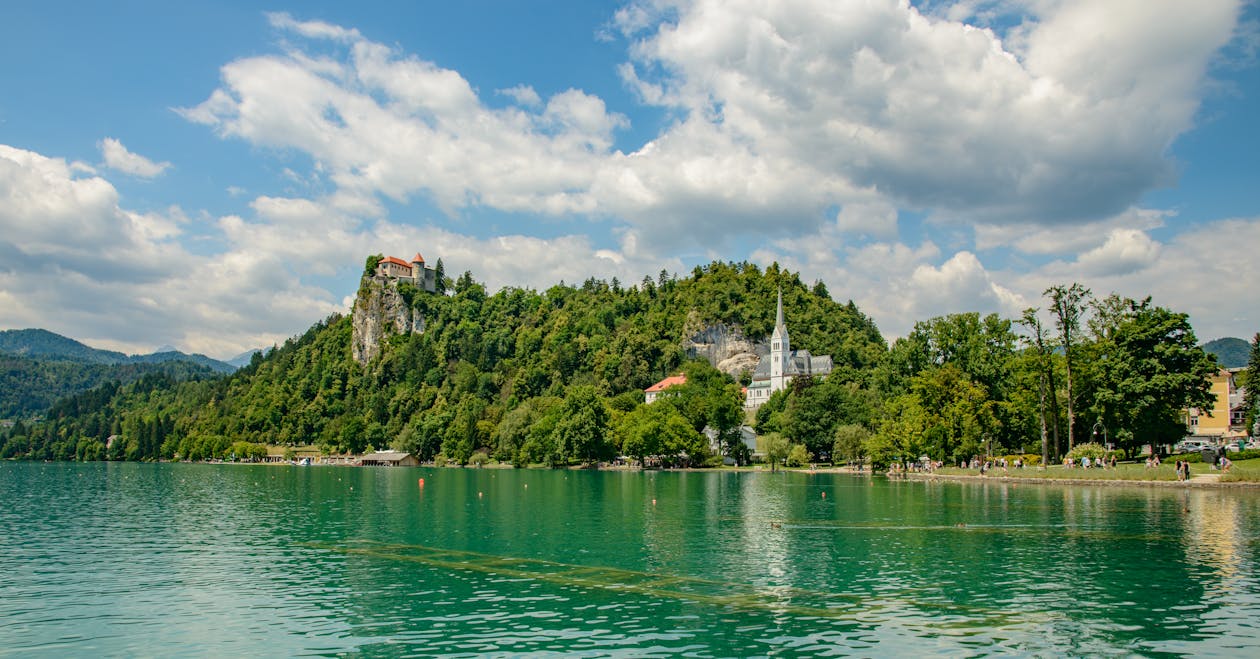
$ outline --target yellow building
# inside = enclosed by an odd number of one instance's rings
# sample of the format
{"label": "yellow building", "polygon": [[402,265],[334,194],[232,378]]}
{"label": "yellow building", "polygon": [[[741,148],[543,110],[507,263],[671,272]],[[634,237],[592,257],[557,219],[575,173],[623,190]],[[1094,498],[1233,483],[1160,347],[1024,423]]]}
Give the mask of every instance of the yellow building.
{"label": "yellow building", "polygon": [[1215,405],[1209,411],[1191,407],[1187,412],[1187,430],[1189,435],[1200,438],[1227,439],[1244,437],[1248,434],[1243,426],[1242,401],[1244,390],[1237,386],[1236,374],[1243,369],[1222,369],[1212,376],[1211,392],[1215,399]]}

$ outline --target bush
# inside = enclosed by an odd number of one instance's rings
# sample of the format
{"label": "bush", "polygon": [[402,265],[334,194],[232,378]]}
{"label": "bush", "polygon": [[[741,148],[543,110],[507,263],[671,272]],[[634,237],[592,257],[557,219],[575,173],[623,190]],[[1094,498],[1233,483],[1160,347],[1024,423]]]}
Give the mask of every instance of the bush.
{"label": "bush", "polygon": [[1041,460],[1040,455],[1032,454],[1011,454],[1013,455],[998,456],[1002,459],[1005,459],[1008,464],[1013,464],[1017,460],[1021,460],[1025,466],[1035,466],[1039,464]]}
{"label": "bush", "polygon": [[448,458],[443,454],[439,453],[434,458],[434,463],[436,467],[443,467],[447,466],[448,462]]}
{"label": "bush", "polygon": [[477,451],[470,456],[468,464],[480,468],[487,464],[489,461],[489,457],[487,453],[483,451]]}
{"label": "bush", "polygon": [[809,452],[803,444],[793,444],[789,450],[785,462],[786,465],[792,467],[799,467],[803,466],[809,462]]}
{"label": "bush", "polygon": [[1087,457],[1092,461],[1104,458],[1108,456],[1108,451],[1100,444],[1092,442],[1078,444],[1065,456],[1069,459],[1074,460],[1078,460],[1083,457]]}

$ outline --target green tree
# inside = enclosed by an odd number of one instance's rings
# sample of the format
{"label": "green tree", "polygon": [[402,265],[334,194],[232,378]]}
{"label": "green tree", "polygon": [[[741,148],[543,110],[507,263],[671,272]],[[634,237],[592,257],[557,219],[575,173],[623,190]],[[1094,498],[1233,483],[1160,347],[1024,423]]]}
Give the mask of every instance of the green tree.
{"label": "green tree", "polygon": [[1187,315],[1152,305],[1149,298],[1139,301],[1118,297],[1120,313],[1115,314],[1112,326],[1103,328],[1092,356],[1092,410],[1111,436],[1129,456],[1142,444],[1171,444],[1185,434],[1182,410],[1189,407],[1211,408],[1213,401],[1211,378],[1218,368],[1215,358],[1198,345]]}
{"label": "green tree", "polygon": [[785,459],[786,466],[799,467],[803,466],[809,462],[810,454],[806,447],[802,444],[792,444]]}
{"label": "green tree", "polygon": [[1243,404],[1245,412],[1246,431],[1252,435],[1260,434],[1256,430],[1257,418],[1260,413],[1260,331],[1254,337],[1251,343],[1248,364],[1245,373],[1243,384],[1246,388]]}
{"label": "green tree", "polygon": [[1051,374],[1053,366],[1046,331],[1037,314],[1039,310],[1035,308],[1028,308],[1023,311],[1020,322],[1030,334],[1024,338],[1031,353],[1032,361],[1036,374],[1038,405],[1038,413],[1041,447],[1041,464],[1048,464],[1047,399],[1051,389]]}
{"label": "green tree", "polygon": [[871,435],[863,426],[856,424],[844,424],[836,427],[834,434],[834,439],[832,452],[833,461],[841,459],[854,463],[861,463],[865,455],[866,443]]}
{"label": "green tree", "polygon": [[778,465],[783,463],[787,459],[790,448],[787,438],[778,433],[769,433],[763,437],[766,461],[771,465],[771,470],[775,471]]}
{"label": "green tree", "polygon": [[1052,304],[1051,308],[1060,334],[1060,345],[1063,350],[1066,369],[1066,397],[1068,448],[1070,452],[1074,445],[1075,407],[1073,365],[1074,350],[1080,329],[1080,321],[1092,292],[1076,282],[1068,286],[1059,285],[1048,288],[1043,294],[1050,297]]}
{"label": "green tree", "polygon": [[558,462],[576,459],[585,464],[593,464],[612,457],[614,453],[612,445],[608,440],[608,410],[592,385],[578,385],[571,388],[565,397],[562,415],[554,430],[554,448]]}

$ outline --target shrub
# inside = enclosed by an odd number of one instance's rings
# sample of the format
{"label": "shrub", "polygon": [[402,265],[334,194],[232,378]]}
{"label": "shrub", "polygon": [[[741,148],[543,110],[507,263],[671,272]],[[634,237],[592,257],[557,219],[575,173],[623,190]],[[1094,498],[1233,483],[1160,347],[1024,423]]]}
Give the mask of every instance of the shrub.
{"label": "shrub", "polygon": [[792,467],[801,467],[808,463],[809,459],[808,449],[802,444],[793,444],[789,450],[785,462],[786,465]]}
{"label": "shrub", "polygon": [[488,454],[483,451],[477,451],[472,454],[469,459],[469,464],[478,468],[480,468],[487,464],[489,460]]}
{"label": "shrub", "polygon": [[1088,457],[1091,461],[1101,459],[1107,457],[1108,451],[1100,444],[1092,442],[1078,444],[1069,452],[1066,457],[1073,460],[1078,460],[1083,457]]}
{"label": "shrub", "polygon": [[447,466],[448,462],[448,458],[444,454],[440,453],[434,457],[434,463],[436,467],[443,467]]}

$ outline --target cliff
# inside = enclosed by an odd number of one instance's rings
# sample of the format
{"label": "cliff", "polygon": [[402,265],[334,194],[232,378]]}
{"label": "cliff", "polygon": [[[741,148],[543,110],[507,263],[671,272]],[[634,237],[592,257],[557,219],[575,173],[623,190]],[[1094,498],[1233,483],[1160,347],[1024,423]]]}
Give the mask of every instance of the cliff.
{"label": "cliff", "polygon": [[364,277],[354,304],[351,320],[352,326],[351,349],[354,360],[360,364],[366,364],[379,355],[382,341],[390,334],[402,334],[423,333],[425,326],[424,316],[417,310],[412,308],[399,290],[399,281],[376,277]]}
{"label": "cliff", "polygon": [[687,337],[681,343],[688,356],[705,359],[718,370],[738,379],[743,371],[754,371],[761,356],[769,353],[768,346],[765,342],[756,343],[744,337],[742,328],[721,323],[701,327],[697,327],[693,317],[688,317]]}

